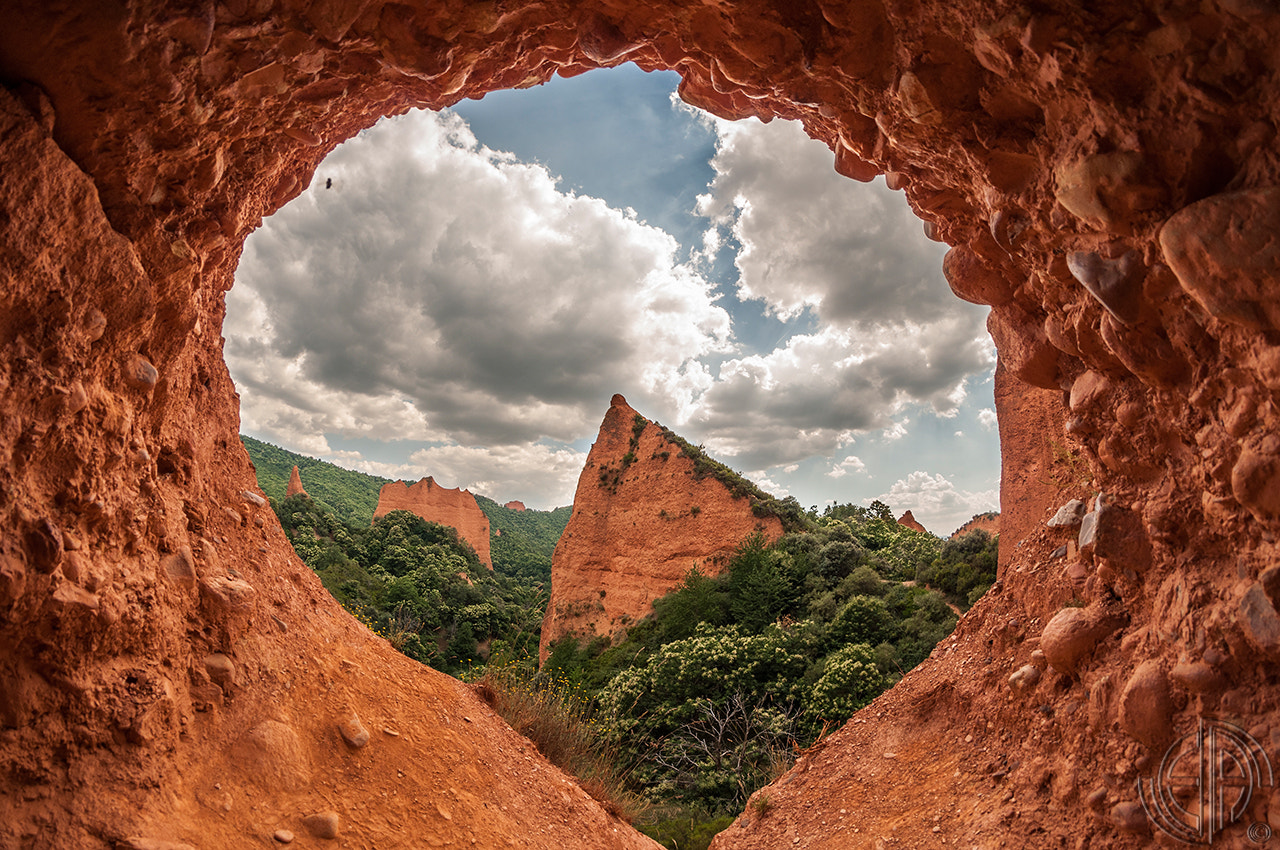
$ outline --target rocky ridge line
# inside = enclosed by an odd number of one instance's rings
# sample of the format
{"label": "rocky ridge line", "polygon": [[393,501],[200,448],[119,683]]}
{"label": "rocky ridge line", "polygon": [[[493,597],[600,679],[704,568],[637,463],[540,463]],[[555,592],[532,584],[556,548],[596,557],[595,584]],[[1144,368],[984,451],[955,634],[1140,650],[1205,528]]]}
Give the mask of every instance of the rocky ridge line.
{"label": "rocky ridge line", "polygon": [[551,594],[542,628],[540,655],[545,660],[551,644],[562,636],[610,637],[652,612],[652,601],[668,593],[694,568],[711,577],[723,572],[734,549],[757,529],[772,541],[783,533],[782,521],[773,516],[756,516],[752,496],[735,497],[728,487],[713,475],[703,474],[663,429],[632,409],[621,395],[614,395],[578,481],[571,518],[553,554]]}

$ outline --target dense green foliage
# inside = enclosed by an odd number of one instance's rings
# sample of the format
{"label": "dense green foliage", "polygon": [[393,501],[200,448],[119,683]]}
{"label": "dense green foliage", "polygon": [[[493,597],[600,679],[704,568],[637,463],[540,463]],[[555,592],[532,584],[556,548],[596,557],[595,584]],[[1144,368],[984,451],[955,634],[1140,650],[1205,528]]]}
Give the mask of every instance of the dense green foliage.
{"label": "dense green foliage", "polygon": [[284,500],[293,466],[298,466],[304,488],[320,509],[351,525],[366,526],[370,524],[378,501],[379,492],[388,479],[342,468],[330,463],[302,455],[241,435],[241,439],[254,465],[259,486],[270,499],[277,503]]}
{"label": "dense green foliage", "polygon": [[[371,524],[381,488],[389,479],[349,470],[241,435],[241,439],[255,467],[259,486],[275,504],[284,500],[292,467],[298,466],[304,487],[320,512],[330,514],[347,525],[361,527]],[[476,502],[489,519],[491,530],[491,557],[496,573],[522,579],[527,583],[549,583],[551,555],[572,513],[571,507],[561,507],[551,511],[509,509],[484,496],[476,495]]]}
{"label": "dense green foliage", "polygon": [[674,591],[654,603],[654,615],[634,625],[620,641],[557,642],[542,673],[574,681],[600,705],[634,788],[645,794],[664,817],[647,831],[678,847],[718,818],[740,811],[749,795],[785,770],[797,751],[846,720],[922,660],[954,626],[959,610],[994,580],[995,540],[981,532],[950,542],[897,525],[887,506],[877,503],[868,508],[846,504],[809,518],[810,530],[790,533],[771,545],[758,533],[742,541],[723,576],[709,577],[694,568]]}
{"label": "dense green foliage", "polygon": [[996,573],[997,555],[995,539],[984,530],[976,530],[958,538],[944,543],[939,557],[929,566],[917,571],[917,581],[939,589],[963,607],[968,608],[989,589]]}
{"label": "dense green foliage", "polygon": [[441,670],[456,672],[467,669],[487,654],[525,655],[535,651],[547,595],[542,587],[489,571],[455,529],[423,520],[408,511],[392,511],[364,529],[346,525],[306,496],[295,496],[273,504],[284,530],[300,557],[316,572],[332,595],[349,611],[407,655]]}
{"label": "dense green foliage", "polygon": [[486,497],[476,495],[476,502],[489,519],[491,532],[490,540],[491,558],[496,572],[529,584],[542,583],[549,588],[552,553],[572,514],[571,506],[560,507],[548,512],[533,510],[520,511],[507,508]]}
{"label": "dense green foliage", "polygon": [[699,813],[682,812],[680,816],[660,819],[651,824],[639,824],[639,830],[666,847],[678,850],[707,850],[711,841],[717,834],[730,826],[736,816],[729,814],[699,817]]}

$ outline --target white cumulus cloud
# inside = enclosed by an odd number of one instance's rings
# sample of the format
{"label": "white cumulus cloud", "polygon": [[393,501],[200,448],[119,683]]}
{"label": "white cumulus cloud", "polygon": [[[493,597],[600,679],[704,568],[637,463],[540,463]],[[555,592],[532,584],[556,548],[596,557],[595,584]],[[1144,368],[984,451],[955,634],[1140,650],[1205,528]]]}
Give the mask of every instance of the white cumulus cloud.
{"label": "white cumulus cloud", "polygon": [[[710,447],[750,465],[769,466],[816,455],[830,457],[856,433],[881,429],[889,439],[905,434],[903,412],[910,404],[925,405],[938,417],[954,417],[966,397],[965,380],[990,368],[992,356],[983,309],[957,301],[940,274],[945,247],[928,242],[904,199],[881,185],[857,184],[834,175],[830,149],[807,137],[796,122],[729,122],[708,117],[717,132],[717,150],[711,161],[717,176],[699,200],[699,211],[740,245],[736,258],[740,298],[762,301],[770,313],[786,318],[816,316],[816,329],[791,335],[771,351],[753,352],[722,362],[717,380],[706,391],[689,419]],[[720,246],[720,236],[703,241]]]}
{"label": "white cumulus cloud", "polygon": [[226,358],[243,397],[244,428],[292,446],[323,451],[323,434],[431,441],[490,447],[528,445],[543,437],[572,442],[592,433],[612,392],[624,392],[640,407],[680,417],[712,380],[700,357],[729,348],[730,319],[701,274],[677,260],[679,247],[672,237],[597,199],[560,192],[548,170],[481,147],[456,115],[417,112],[383,122],[340,147],[322,164],[311,187],[250,238],[228,302]]}
{"label": "white cumulus cloud", "polygon": [[[716,131],[716,148],[706,147],[713,177],[691,214],[695,244],[681,246],[669,233],[641,222],[624,199],[607,201],[563,191],[546,168],[482,146],[457,114],[416,112],[383,122],[340,147],[320,167],[310,188],[249,238],[228,303],[225,355],[242,397],[242,429],[284,445],[398,478],[434,474],[443,483],[547,506],[568,500],[584,457],[567,444],[592,438],[611,395],[621,391],[642,414],[668,423],[737,467],[773,471],[767,487],[784,494],[805,458],[825,458],[812,474],[823,481],[865,471],[857,457],[839,458],[861,434],[891,440],[906,435],[907,414],[954,417],[966,403],[965,381],[994,362],[983,310],[954,299],[940,273],[943,247],[927,242],[903,198],[880,185],[860,185],[834,175],[831,152],[789,121],[732,123],[704,117]],[[332,450],[334,438],[431,443],[402,464],[382,464]]]}
{"label": "white cumulus cloud", "polygon": [[861,473],[866,471],[866,464],[859,458],[855,456],[850,456],[833,465],[831,469],[826,474],[827,477],[834,478],[841,478],[852,473]]}
{"label": "white cumulus cloud", "polygon": [[999,494],[996,488],[975,492],[959,489],[946,476],[917,470],[910,473],[906,478],[897,480],[886,493],[879,495],[879,500],[890,505],[899,513],[910,509],[918,521],[935,534],[946,537],[976,514],[999,509]]}

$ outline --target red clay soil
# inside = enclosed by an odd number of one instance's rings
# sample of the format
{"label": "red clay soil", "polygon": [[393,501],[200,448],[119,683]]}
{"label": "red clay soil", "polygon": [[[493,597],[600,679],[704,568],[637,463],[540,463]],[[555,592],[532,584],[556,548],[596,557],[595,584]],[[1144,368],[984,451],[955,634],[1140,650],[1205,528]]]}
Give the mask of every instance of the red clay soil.
{"label": "red clay soil", "polygon": [[551,643],[568,633],[580,637],[611,636],[651,613],[653,601],[676,587],[694,567],[707,576],[719,576],[727,567],[731,555],[744,539],[758,530],[771,542],[783,534],[782,522],[775,516],[757,517],[747,496],[737,498],[714,476],[697,477],[693,460],[682,455],[679,445],[668,441],[658,425],[640,417],[643,427],[636,431],[638,413],[619,395],[614,395],[578,481],[571,518],[552,555],[552,591],[542,625],[540,655],[545,661]]}
{"label": "red clay soil", "polygon": [[[626,62],[680,71],[682,97],[723,117],[796,118],[835,151],[835,170],[856,180],[884,173],[950,251],[944,270],[958,297],[993,306],[988,325],[1000,354],[997,394],[1003,457],[1000,583],[927,663],[766,791],[715,847],[1145,847],[1155,841],[1136,790],[1171,740],[1205,716],[1231,720],[1280,756],[1280,573],[1276,569],[1280,515],[1279,144],[1280,12],[1262,0],[1091,3],[919,2],[419,2],[263,0],[136,4],[10,3],[0,35],[0,619],[0,847],[266,847],[275,828],[295,832],[300,847],[325,845],[300,818],[331,809],[340,816],[338,846],[644,847],[521,744],[457,683],[409,663],[342,612],[295,557],[254,490],[252,468],[237,439],[237,399],[221,356],[222,305],[247,233],[307,187],[323,155],[382,116]],[[1221,846],[1244,846],[1249,822],[1280,828],[1280,809],[1259,792],[1249,812],[1220,836]],[[362,750],[345,750],[337,725],[354,710],[372,739]],[[1046,529],[1045,522],[1076,497],[1090,513],[1078,528]]]}

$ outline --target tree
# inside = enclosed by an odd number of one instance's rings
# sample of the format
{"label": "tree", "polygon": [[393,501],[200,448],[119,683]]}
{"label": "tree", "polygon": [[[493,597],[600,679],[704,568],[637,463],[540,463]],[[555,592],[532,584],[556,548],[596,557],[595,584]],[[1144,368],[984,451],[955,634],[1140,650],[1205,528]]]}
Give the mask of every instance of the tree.
{"label": "tree", "polygon": [[835,617],[828,630],[829,637],[833,645],[856,644],[867,644],[875,646],[883,642],[892,642],[895,637],[894,621],[884,602],[879,598],[859,595],[851,598]]}
{"label": "tree", "polygon": [[728,618],[729,600],[723,582],[704,576],[698,568],[694,565],[675,589],[653,604],[665,641],[682,640],[692,635],[698,625],[705,622],[715,626],[724,625]]}
{"label": "tree", "polygon": [[830,723],[841,724],[887,688],[888,682],[876,663],[876,653],[866,643],[857,643],[839,649],[827,657],[823,674],[814,686],[807,705],[808,714]]}
{"label": "tree", "polygon": [[885,590],[885,584],[873,568],[864,565],[857,568],[846,578],[841,582],[838,588],[839,593],[847,597],[855,595],[880,596]]}
{"label": "tree", "polygon": [[730,613],[735,621],[749,631],[758,632],[779,617],[790,601],[790,584],[780,568],[780,558],[771,550],[763,533],[756,531],[742,542],[730,562]]}
{"label": "tree", "polygon": [[454,665],[463,666],[477,657],[477,644],[471,624],[463,620],[456,627],[446,650],[447,660]]}

